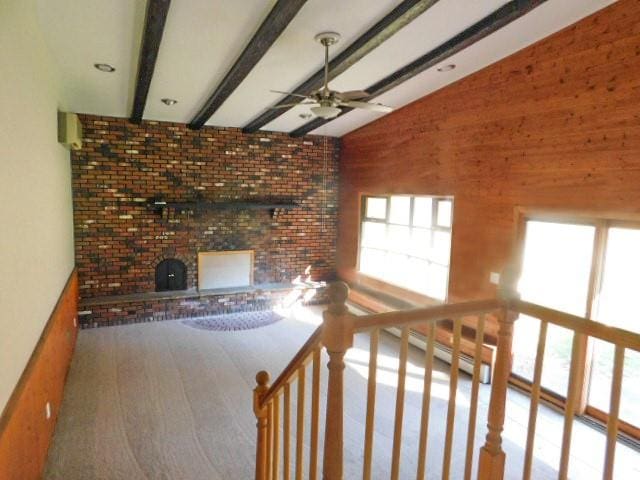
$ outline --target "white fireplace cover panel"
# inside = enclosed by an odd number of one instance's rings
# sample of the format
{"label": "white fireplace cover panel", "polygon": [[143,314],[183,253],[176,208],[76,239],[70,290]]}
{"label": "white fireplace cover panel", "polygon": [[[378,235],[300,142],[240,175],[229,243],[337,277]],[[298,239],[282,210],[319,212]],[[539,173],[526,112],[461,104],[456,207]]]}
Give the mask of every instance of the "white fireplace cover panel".
{"label": "white fireplace cover panel", "polygon": [[198,255],[198,286],[199,290],[226,288],[233,287],[250,286],[253,282],[253,260],[254,252],[251,250],[243,250],[241,251],[222,251],[200,252]]}

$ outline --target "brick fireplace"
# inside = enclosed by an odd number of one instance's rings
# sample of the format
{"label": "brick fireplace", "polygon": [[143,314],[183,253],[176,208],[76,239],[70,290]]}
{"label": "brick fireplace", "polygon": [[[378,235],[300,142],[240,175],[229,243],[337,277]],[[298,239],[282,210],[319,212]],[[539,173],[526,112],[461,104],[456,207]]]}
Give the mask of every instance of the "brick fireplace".
{"label": "brick fireplace", "polygon": [[[74,215],[76,255],[81,296],[80,322],[83,327],[146,321],[266,307],[290,292],[297,278],[297,288],[306,288],[300,280],[316,282],[332,279],[335,270],[338,140],[314,136],[293,139],[286,134],[270,132],[243,134],[239,129],[206,127],[198,131],[189,130],[182,124],[149,121],[136,126],[124,119],[83,115],[84,143],[82,150],[72,153]],[[216,290],[199,288],[198,256],[205,252],[237,252],[252,251],[251,284]]]}

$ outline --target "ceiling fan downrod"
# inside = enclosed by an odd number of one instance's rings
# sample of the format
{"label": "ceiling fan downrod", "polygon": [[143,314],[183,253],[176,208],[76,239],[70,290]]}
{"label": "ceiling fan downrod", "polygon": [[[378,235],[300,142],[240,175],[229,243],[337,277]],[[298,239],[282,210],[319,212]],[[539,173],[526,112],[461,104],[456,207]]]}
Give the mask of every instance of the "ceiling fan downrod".
{"label": "ceiling fan downrod", "polygon": [[322,91],[322,96],[328,99],[331,95],[331,92],[328,86],[329,64],[329,47],[337,43],[340,39],[340,35],[336,32],[321,32],[315,36],[315,40],[322,44],[325,49],[324,76],[324,85]]}

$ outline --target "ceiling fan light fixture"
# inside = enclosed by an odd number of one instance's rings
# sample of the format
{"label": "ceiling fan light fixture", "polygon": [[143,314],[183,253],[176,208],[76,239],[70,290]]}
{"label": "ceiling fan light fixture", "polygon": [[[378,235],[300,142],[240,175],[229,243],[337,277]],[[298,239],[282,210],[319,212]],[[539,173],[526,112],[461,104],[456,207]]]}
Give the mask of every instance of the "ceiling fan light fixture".
{"label": "ceiling fan light fixture", "polygon": [[325,119],[330,119],[335,117],[340,114],[342,110],[340,108],[331,106],[318,106],[310,108],[311,112],[316,116]]}

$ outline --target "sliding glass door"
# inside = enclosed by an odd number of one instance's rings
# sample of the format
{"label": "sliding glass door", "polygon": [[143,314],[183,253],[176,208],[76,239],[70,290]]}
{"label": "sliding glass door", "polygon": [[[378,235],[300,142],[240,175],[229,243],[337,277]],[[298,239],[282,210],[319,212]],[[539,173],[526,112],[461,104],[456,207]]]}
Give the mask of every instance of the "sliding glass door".
{"label": "sliding glass door", "polygon": [[[640,315],[637,308],[640,295],[640,229],[611,227],[607,232],[603,273],[598,297],[596,298],[597,308],[597,320],[609,325],[640,333]],[[603,417],[609,410],[609,393],[611,385],[613,360],[613,346],[604,342],[594,340],[592,348],[591,367],[588,397],[588,413]],[[625,356],[622,394],[620,409],[620,418],[631,426],[640,427],[640,353],[627,350]]]}
{"label": "sliding glass door", "polygon": [[[581,219],[575,222],[546,221],[537,217],[524,220],[521,276],[517,289],[524,300],[635,332],[640,333],[640,316],[636,305],[640,296],[640,226],[616,223],[605,219]],[[580,411],[605,421],[609,410],[609,399],[613,362],[613,348],[604,342],[594,341],[588,344],[585,338],[580,368],[584,381],[582,388]],[[548,399],[562,404],[567,391],[572,343],[572,333],[559,327],[549,325],[542,377],[542,386]],[[531,383],[532,379],[540,321],[522,315],[515,324],[512,373],[517,382]],[[620,418],[625,422],[622,429],[638,438],[640,431],[640,354],[627,351],[625,358]]]}
{"label": "sliding glass door", "polygon": [[[532,221],[527,221],[522,270],[518,289],[522,299],[534,303],[580,316],[585,316],[587,308],[589,283],[593,253],[595,230],[594,226]],[[572,332],[560,327],[549,325],[542,377],[542,387],[562,397],[566,394],[572,342]],[[522,315],[516,323],[514,334],[514,344],[513,373],[528,381],[532,381],[539,327],[539,320]]]}

